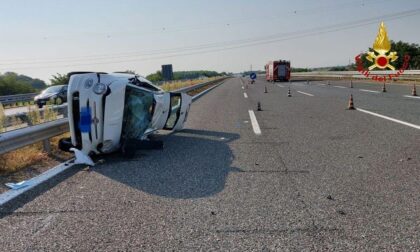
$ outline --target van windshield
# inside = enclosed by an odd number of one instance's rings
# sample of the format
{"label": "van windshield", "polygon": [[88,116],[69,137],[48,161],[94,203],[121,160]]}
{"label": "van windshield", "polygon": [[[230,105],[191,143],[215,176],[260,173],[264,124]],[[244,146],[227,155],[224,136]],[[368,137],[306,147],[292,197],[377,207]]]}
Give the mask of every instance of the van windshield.
{"label": "van windshield", "polygon": [[122,135],[127,139],[141,139],[144,133],[149,127],[152,119],[153,99],[153,93],[129,86],[127,86],[126,91],[125,102],[124,107],[123,130]]}

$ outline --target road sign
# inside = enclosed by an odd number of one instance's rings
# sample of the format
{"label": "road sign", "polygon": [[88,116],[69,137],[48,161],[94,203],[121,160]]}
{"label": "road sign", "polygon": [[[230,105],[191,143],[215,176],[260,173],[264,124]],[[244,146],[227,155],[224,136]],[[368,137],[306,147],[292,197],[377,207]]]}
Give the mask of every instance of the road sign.
{"label": "road sign", "polygon": [[251,73],[250,76],[251,79],[255,80],[257,76],[256,75],[255,73]]}

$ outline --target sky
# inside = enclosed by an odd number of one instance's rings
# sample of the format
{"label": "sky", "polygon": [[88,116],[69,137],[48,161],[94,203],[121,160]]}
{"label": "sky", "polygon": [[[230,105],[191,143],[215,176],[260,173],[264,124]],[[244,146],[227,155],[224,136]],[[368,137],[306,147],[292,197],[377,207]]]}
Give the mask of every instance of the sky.
{"label": "sky", "polygon": [[0,0],[1,21],[0,26],[0,73],[11,71],[42,79],[48,83],[51,76],[57,73],[63,74],[73,71],[96,71],[107,72],[133,70],[144,76],[160,70],[162,64],[173,64],[174,71],[193,70],[212,70],[220,72],[239,72],[252,70],[262,70],[268,61],[282,59],[291,61],[292,67],[317,67],[350,64],[355,56],[371,47],[376,37],[380,22],[384,21],[390,39],[420,44],[420,34],[417,29],[420,22],[420,1],[416,0],[269,0],[228,0],[188,0],[167,1],[159,0],[84,0],[36,0]]}

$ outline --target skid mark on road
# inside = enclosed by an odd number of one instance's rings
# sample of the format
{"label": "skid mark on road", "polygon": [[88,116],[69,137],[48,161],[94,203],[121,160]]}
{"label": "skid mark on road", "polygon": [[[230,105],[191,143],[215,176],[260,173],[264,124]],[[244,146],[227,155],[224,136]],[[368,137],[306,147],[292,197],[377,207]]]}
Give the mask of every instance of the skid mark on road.
{"label": "skid mark on road", "polygon": [[356,110],[361,112],[365,113],[381,118],[392,121],[394,122],[420,130],[420,126],[410,123],[406,122],[393,118],[383,115],[366,110],[358,108],[356,108]]}
{"label": "skid mark on road", "polygon": [[261,134],[261,130],[260,128],[254,112],[253,110],[249,110],[249,114],[253,130],[256,135],[260,135]]}

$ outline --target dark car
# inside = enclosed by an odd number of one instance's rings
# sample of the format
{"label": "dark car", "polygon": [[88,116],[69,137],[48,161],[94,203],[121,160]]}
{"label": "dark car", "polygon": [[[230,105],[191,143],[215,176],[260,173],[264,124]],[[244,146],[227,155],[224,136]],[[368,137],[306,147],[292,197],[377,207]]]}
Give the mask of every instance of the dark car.
{"label": "dark car", "polygon": [[41,108],[48,102],[59,105],[65,102],[67,102],[67,85],[56,85],[48,88],[44,90],[38,95],[34,97],[34,100],[40,109]]}

